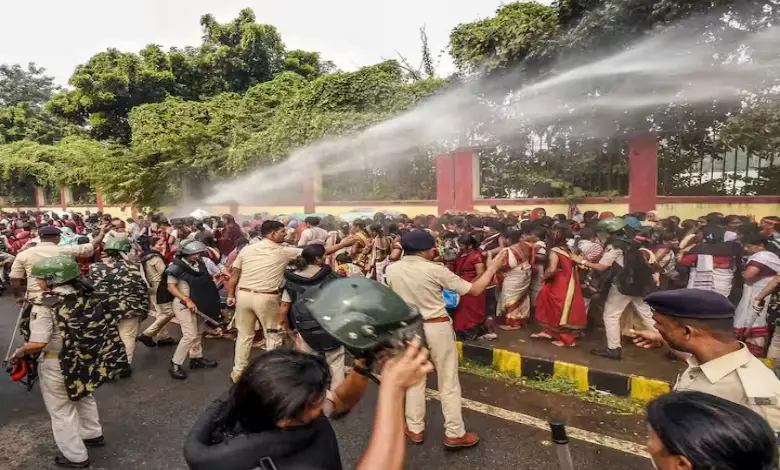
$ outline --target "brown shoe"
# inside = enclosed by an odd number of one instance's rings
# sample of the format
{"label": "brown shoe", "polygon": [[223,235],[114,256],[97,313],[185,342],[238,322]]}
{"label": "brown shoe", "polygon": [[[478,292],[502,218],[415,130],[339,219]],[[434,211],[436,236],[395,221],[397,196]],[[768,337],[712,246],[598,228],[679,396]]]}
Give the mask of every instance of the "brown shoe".
{"label": "brown shoe", "polygon": [[445,437],[443,442],[444,446],[450,449],[455,449],[472,447],[476,445],[480,442],[480,437],[476,433],[472,432],[468,432],[461,437],[455,438]]}
{"label": "brown shoe", "polygon": [[412,432],[407,428],[405,426],[404,432],[405,434],[413,443],[418,445],[423,443],[424,441],[424,432],[416,433]]}

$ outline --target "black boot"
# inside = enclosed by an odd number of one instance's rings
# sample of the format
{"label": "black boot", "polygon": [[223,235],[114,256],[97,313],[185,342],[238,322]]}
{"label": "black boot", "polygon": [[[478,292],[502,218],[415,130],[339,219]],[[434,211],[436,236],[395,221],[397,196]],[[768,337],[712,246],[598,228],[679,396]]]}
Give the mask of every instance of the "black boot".
{"label": "black boot", "polygon": [[142,334],[137,337],[137,341],[141,342],[142,343],[146,346],[150,348],[156,347],[157,345],[152,337]]}
{"label": "black boot", "polygon": [[171,337],[163,339],[157,341],[157,343],[156,343],[158,347],[169,346],[174,346],[178,344],[178,341]]}
{"label": "black boot", "polygon": [[216,361],[212,361],[204,358],[190,358],[190,369],[196,369],[215,368],[219,365]]}
{"label": "black boot", "polygon": [[83,439],[85,446],[90,447],[104,447],[106,442],[104,436],[100,436],[96,438],[87,439]]}
{"label": "black boot", "polygon": [[128,378],[132,376],[132,371],[131,367],[128,363],[127,365],[123,367],[119,374],[119,377],[125,379],[123,378]]}
{"label": "black boot", "polygon": [[72,462],[62,455],[55,456],[55,463],[58,467],[67,468],[86,468],[90,467],[90,463],[89,459],[83,462]]}
{"label": "black boot", "polygon": [[169,373],[172,378],[179,380],[184,380],[188,377],[186,373],[181,366],[176,364],[172,362],[169,368]]}
{"label": "black boot", "polygon": [[607,348],[603,349],[592,349],[591,354],[599,356],[618,361],[622,361],[622,349],[618,348],[614,349]]}

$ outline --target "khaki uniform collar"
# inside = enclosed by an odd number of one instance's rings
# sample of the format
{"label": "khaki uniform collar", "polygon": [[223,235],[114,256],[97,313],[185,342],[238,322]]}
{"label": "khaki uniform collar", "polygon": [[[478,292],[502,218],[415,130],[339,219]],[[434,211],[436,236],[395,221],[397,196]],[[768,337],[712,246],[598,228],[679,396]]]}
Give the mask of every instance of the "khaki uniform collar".
{"label": "khaki uniform collar", "polygon": [[751,361],[753,357],[744,343],[740,342],[741,348],[740,350],[730,353],[707,362],[700,365],[693,355],[686,359],[688,363],[691,367],[700,369],[711,383],[715,383],[719,381],[729,374]]}

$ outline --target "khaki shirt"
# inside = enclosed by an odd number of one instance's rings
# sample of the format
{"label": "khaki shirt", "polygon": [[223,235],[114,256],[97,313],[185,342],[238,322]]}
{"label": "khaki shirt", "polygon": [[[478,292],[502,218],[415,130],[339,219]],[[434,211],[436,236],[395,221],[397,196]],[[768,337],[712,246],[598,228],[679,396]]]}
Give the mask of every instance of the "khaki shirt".
{"label": "khaki shirt", "polygon": [[425,320],[447,316],[446,305],[442,293],[442,289],[450,289],[461,295],[466,295],[473,285],[462,279],[441,264],[430,261],[415,255],[407,255],[400,260],[388,266],[386,270],[386,277],[390,288],[400,296],[408,304],[417,308]]}
{"label": "khaki shirt", "polygon": [[[304,278],[310,279],[316,275],[322,270],[322,266],[316,265],[310,265],[302,270],[296,270],[295,274]],[[281,302],[287,303],[291,303],[292,299],[287,290],[285,289],[282,295]]]}
{"label": "khaki shirt", "polygon": [[15,279],[22,279],[27,278],[27,298],[34,299],[40,296],[42,292],[37,282],[37,280],[31,277],[32,266],[38,261],[42,259],[58,256],[69,256],[73,257],[86,256],[90,256],[94,253],[94,248],[91,244],[62,246],[49,242],[42,242],[36,246],[27,249],[19,253],[11,267],[10,278]]}
{"label": "khaki shirt", "polygon": [[144,267],[147,280],[150,285],[150,294],[156,294],[163,277],[166,267],[165,261],[161,257],[153,256],[146,261]]}
{"label": "khaki shirt", "polygon": [[756,412],[766,420],[775,432],[780,432],[780,382],[773,372],[750,353],[746,346],[742,343],[742,349],[700,365],[692,355],[687,360],[689,367],[679,375],[673,390],[678,391],[692,390],[711,394],[744,406]]}
{"label": "khaki shirt", "polygon": [[[62,337],[59,329],[56,323],[55,315],[53,310],[41,304],[33,304],[31,312],[30,323],[30,335],[29,342],[36,343],[47,343],[42,352],[58,352],[62,349],[63,343]],[[57,286],[54,291],[66,294],[75,292],[74,288],[70,286]]]}
{"label": "khaki shirt", "polygon": [[302,253],[302,249],[291,247],[276,243],[268,239],[264,239],[241,250],[232,267],[241,271],[238,287],[261,292],[277,292],[283,283],[285,270],[290,261],[294,260]]}

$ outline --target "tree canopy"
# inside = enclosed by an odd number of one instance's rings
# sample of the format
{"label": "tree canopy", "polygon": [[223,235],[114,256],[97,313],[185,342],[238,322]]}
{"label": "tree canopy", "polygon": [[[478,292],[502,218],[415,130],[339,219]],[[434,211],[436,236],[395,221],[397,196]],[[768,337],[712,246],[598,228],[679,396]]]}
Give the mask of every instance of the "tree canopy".
{"label": "tree canopy", "polygon": [[[87,185],[100,191],[108,202],[154,207],[173,202],[186,191],[197,194],[201,186],[283,161],[298,148],[324,137],[353,134],[398,114],[451,87],[481,81],[493,84],[492,92],[478,97],[483,105],[459,143],[482,147],[483,195],[488,197],[613,195],[627,192],[626,136],[637,130],[658,132],[663,169],[658,189],[665,194],[733,193],[737,194],[780,193],[780,170],[770,164],[737,174],[739,185],[702,178],[695,170],[706,168],[725,167],[727,147],[752,155],[759,162],[774,162],[780,118],[775,77],[770,76],[735,105],[718,101],[688,103],[683,99],[631,113],[621,111],[602,119],[610,138],[587,136],[566,119],[512,122],[512,135],[492,135],[490,124],[515,118],[502,112],[500,104],[522,87],[564,74],[571,67],[625,50],[631,43],[694,14],[702,45],[713,45],[777,23],[780,0],[749,2],[741,0],[556,0],[551,6],[533,2],[510,3],[499,8],[494,16],[454,27],[448,48],[459,71],[450,78],[437,78],[424,27],[421,31],[423,58],[419,71],[402,57],[344,73],[317,51],[289,50],[275,27],[258,21],[251,9],[242,10],[236,18],[221,24],[211,14],[201,17],[201,44],[167,49],[153,43],[138,51],[104,50],[77,67],[63,90],[37,65],[0,65],[0,189],[7,203],[23,201],[33,183],[53,188],[59,185]],[[429,199],[435,196],[435,142],[387,168],[356,164],[350,174],[324,177],[325,199]],[[564,94],[554,105],[563,108],[585,95],[592,104],[622,91],[619,74],[615,78]]]}

